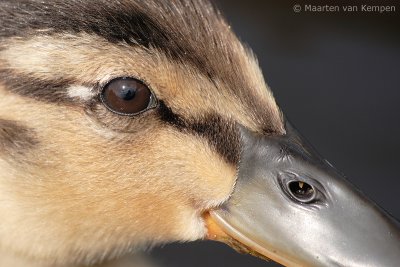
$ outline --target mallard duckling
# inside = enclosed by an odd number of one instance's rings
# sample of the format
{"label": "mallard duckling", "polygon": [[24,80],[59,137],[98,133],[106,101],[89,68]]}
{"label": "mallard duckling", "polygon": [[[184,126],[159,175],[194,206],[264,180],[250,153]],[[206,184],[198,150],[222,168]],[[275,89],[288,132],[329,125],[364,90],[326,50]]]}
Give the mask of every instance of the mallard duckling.
{"label": "mallard duckling", "polygon": [[3,0],[0,4],[0,151],[0,211],[3,215],[0,230],[0,246],[4,266],[78,266],[102,263],[140,249],[174,241],[189,241],[206,238],[225,242],[243,251],[272,259],[287,266],[395,266],[400,262],[400,237],[398,224],[388,215],[354,189],[324,160],[319,157],[282,115],[250,50],[241,44],[221,15],[207,1],[144,1],[134,0],[108,1],[82,1]]}

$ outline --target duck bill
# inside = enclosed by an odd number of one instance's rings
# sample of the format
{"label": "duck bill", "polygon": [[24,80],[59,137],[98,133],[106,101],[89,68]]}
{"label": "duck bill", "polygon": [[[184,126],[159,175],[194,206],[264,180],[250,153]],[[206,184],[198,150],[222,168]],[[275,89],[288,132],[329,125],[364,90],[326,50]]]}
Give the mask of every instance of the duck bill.
{"label": "duck bill", "polygon": [[210,211],[206,220],[209,228],[209,238],[225,242],[239,250],[270,259],[286,266],[344,266],[348,267],[359,266],[400,266],[400,224],[351,185],[325,160],[320,157],[300,136],[294,128],[287,124],[287,135],[280,137],[269,137],[257,136],[241,128],[243,147],[237,183],[229,200],[217,209]]}

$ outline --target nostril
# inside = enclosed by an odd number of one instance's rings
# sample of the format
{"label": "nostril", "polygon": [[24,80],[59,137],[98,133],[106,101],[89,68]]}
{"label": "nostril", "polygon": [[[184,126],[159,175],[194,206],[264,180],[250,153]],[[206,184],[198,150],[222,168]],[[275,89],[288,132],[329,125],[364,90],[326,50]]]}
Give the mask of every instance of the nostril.
{"label": "nostril", "polygon": [[307,203],[312,201],[315,197],[316,193],[314,187],[309,184],[302,181],[289,181],[287,185],[290,195],[300,202]]}

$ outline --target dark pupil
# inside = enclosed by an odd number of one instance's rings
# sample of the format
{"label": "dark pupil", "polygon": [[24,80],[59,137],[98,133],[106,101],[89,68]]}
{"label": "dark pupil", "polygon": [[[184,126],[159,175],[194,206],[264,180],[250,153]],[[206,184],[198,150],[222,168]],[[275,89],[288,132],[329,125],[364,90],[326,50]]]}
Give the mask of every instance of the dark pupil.
{"label": "dark pupil", "polygon": [[126,101],[132,100],[135,96],[136,95],[136,91],[135,89],[131,87],[123,86],[121,89],[120,94],[119,92],[119,97]]}
{"label": "dark pupil", "polygon": [[297,181],[295,181],[289,183],[289,188],[294,197],[300,200],[305,200],[303,201],[311,200],[314,194],[314,190],[312,186],[306,183]]}

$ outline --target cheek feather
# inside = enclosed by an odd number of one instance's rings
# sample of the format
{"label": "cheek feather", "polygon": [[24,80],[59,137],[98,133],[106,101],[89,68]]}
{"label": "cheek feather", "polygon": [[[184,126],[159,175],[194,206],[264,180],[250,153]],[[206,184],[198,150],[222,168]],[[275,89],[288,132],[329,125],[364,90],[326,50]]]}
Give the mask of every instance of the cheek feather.
{"label": "cheek feather", "polygon": [[27,127],[16,121],[1,119],[0,117],[0,156],[11,159],[16,157],[22,156],[26,152],[34,148],[38,145],[38,141],[35,134],[35,131]]}
{"label": "cheek feather", "polygon": [[[204,138],[177,129],[160,121],[153,120],[152,131],[129,133],[113,132],[113,138],[103,137],[81,113],[59,105],[46,104],[30,99],[18,98],[19,102],[13,101],[14,106],[9,105],[8,116],[16,116],[24,119],[38,134],[37,138],[39,142],[38,152],[29,158],[32,164],[23,167],[24,172],[20,172],[21,166],[15,169],[8,167],[6,174],[0,173],[0,180],[4,186],[0,191],[0,214],[8,214],[0,228],[1,246],[40,258],[61,261],[71,260],[70,255],[86,255],[84,261],[96,260],[98,251],[110,257],[125,253],[133,249],[154,244],[179,240],[190,241],[204,237],[206,230],[201,215],[204,209],[215,207],[225,201],[230,195],[235,181],[236,169],[225,161],[208,143]],[[39,244],[34,248],[29,247],[32,243]],[[23,112],[21,106],[31,112]]]}

